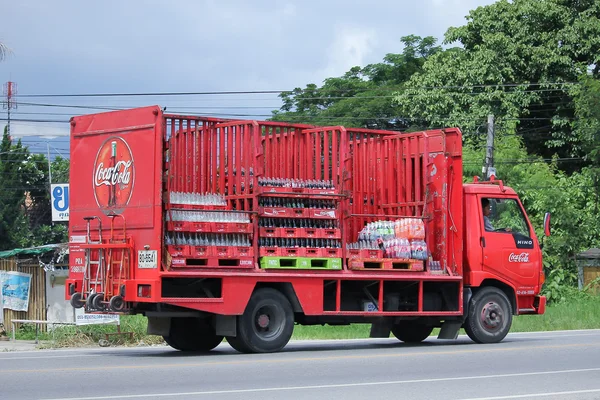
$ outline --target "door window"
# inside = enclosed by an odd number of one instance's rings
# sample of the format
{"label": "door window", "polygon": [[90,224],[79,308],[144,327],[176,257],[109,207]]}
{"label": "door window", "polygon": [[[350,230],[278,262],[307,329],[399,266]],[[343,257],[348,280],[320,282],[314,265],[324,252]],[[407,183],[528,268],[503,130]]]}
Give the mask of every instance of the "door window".
{"label": "door window", "polygon": [[530,237],[530,233],[528,225],[518,202],[514,199],[507,199],[483,198],[482,204],[484,219],[484,226],[486,231],[490,231],[504,233],[511,233]]}

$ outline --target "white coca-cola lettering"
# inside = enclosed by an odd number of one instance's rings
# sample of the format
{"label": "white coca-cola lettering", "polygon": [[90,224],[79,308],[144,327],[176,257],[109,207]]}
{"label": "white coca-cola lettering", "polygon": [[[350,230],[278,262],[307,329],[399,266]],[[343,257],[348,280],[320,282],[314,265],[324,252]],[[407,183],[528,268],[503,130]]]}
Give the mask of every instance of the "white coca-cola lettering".
{"label": "white coca-cola lettering", "polygon": [[119,184],[130,184],[131,174],[130,169],[132,165],[132,160],[129,161],[118,161],[114,167],[104,168],[104,164],[101,162],[98,166],[95,175],[95,185],[99,186],[103,185],[112,186]]}
{"label": "white coca-cola lettering", "polygon": [[508,261],[514,263],[520,263],[529,262],[529,253],[524,252],[519,254],[511,253],[509,256]]}

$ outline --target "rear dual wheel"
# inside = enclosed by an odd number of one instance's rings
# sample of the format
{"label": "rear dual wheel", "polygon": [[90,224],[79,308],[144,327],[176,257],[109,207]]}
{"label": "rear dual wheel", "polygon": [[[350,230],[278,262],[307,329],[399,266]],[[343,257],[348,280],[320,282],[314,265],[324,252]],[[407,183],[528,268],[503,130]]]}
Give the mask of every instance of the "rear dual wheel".
{"label": "rear dual wheel", "polygon": [[168,336],[163,336],[164,340],[173,348],[182,351],[210,351],[219,345],[223,341],[223,336],[216,335],[215,329],[211,324],[209,319],[188,317],[184,318],[172,318],[169,334]]}
{"label": "rear dual wheel", "polygon": [[416,322],[417,321],[402,321],[392,326],[391,330],[394,336],[401,341],[408,343],[419,343],[428,338],[433,330],[433,326],[428,325]]}
{"label": "rear dual wheel", "polygon": [[237,317],[236,337],[227,337],[228,343],[236,350],[243,353],[263,353],[276,352],[284,348],[292,336],[294,325],[294,315],[292,307],[288,299],[280,292],[271,288],[260,288],[253,293],[243,314]]}

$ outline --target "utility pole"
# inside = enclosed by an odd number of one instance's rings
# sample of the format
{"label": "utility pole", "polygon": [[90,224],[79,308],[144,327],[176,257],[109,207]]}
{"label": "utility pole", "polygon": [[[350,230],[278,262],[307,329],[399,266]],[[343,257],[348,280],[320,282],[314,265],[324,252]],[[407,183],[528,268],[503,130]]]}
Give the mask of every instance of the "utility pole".
{"label": "utility pole", "polygon": [[485,161],[483,169],[484,179],[488,180],[492,175],[496,176],[496,171],[493,165],[494,135],[495,131],[494,122],[494,115],[489,114],[488,117],[488,122],[487,141]]}
{"label": "utility pole", "polygon": [[7,109],[7,133],[10,140],[12,140],[11,135],[11,109],[16,109],[17,105],[16,101],[14,97],[17,93],[17,88],[16,83],[9,81],[4,84],[4,95],[6,99],[3,103],[3,108]]}

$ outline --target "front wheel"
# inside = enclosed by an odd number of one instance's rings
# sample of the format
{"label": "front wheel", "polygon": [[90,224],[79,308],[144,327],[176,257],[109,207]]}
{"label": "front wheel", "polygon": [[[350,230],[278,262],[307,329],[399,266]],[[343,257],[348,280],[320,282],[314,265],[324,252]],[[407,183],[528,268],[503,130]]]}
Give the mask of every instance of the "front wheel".
{"label": "front wheel", "polygon": [[470,302],[467,318],[464,327],[467,334],[471,339],[477,343],[496,343],[501,341],[505,338],[509,331],[512,323],[512,308],[509,300],[503,291],[494,287],[485,287],[477,292],[473,297]]}
{"label": "front wheel", "polygon": [[288,299],[280,292],[271,288],[260,288],[252,295],[244,312],[237,320],[237,335],[233,337],[226,337],[229,344],[238,351],[244,353],[261,353],[276,352],[282,349],[289,341],[292,335],[294,326],[294,315],[292,307]]}

